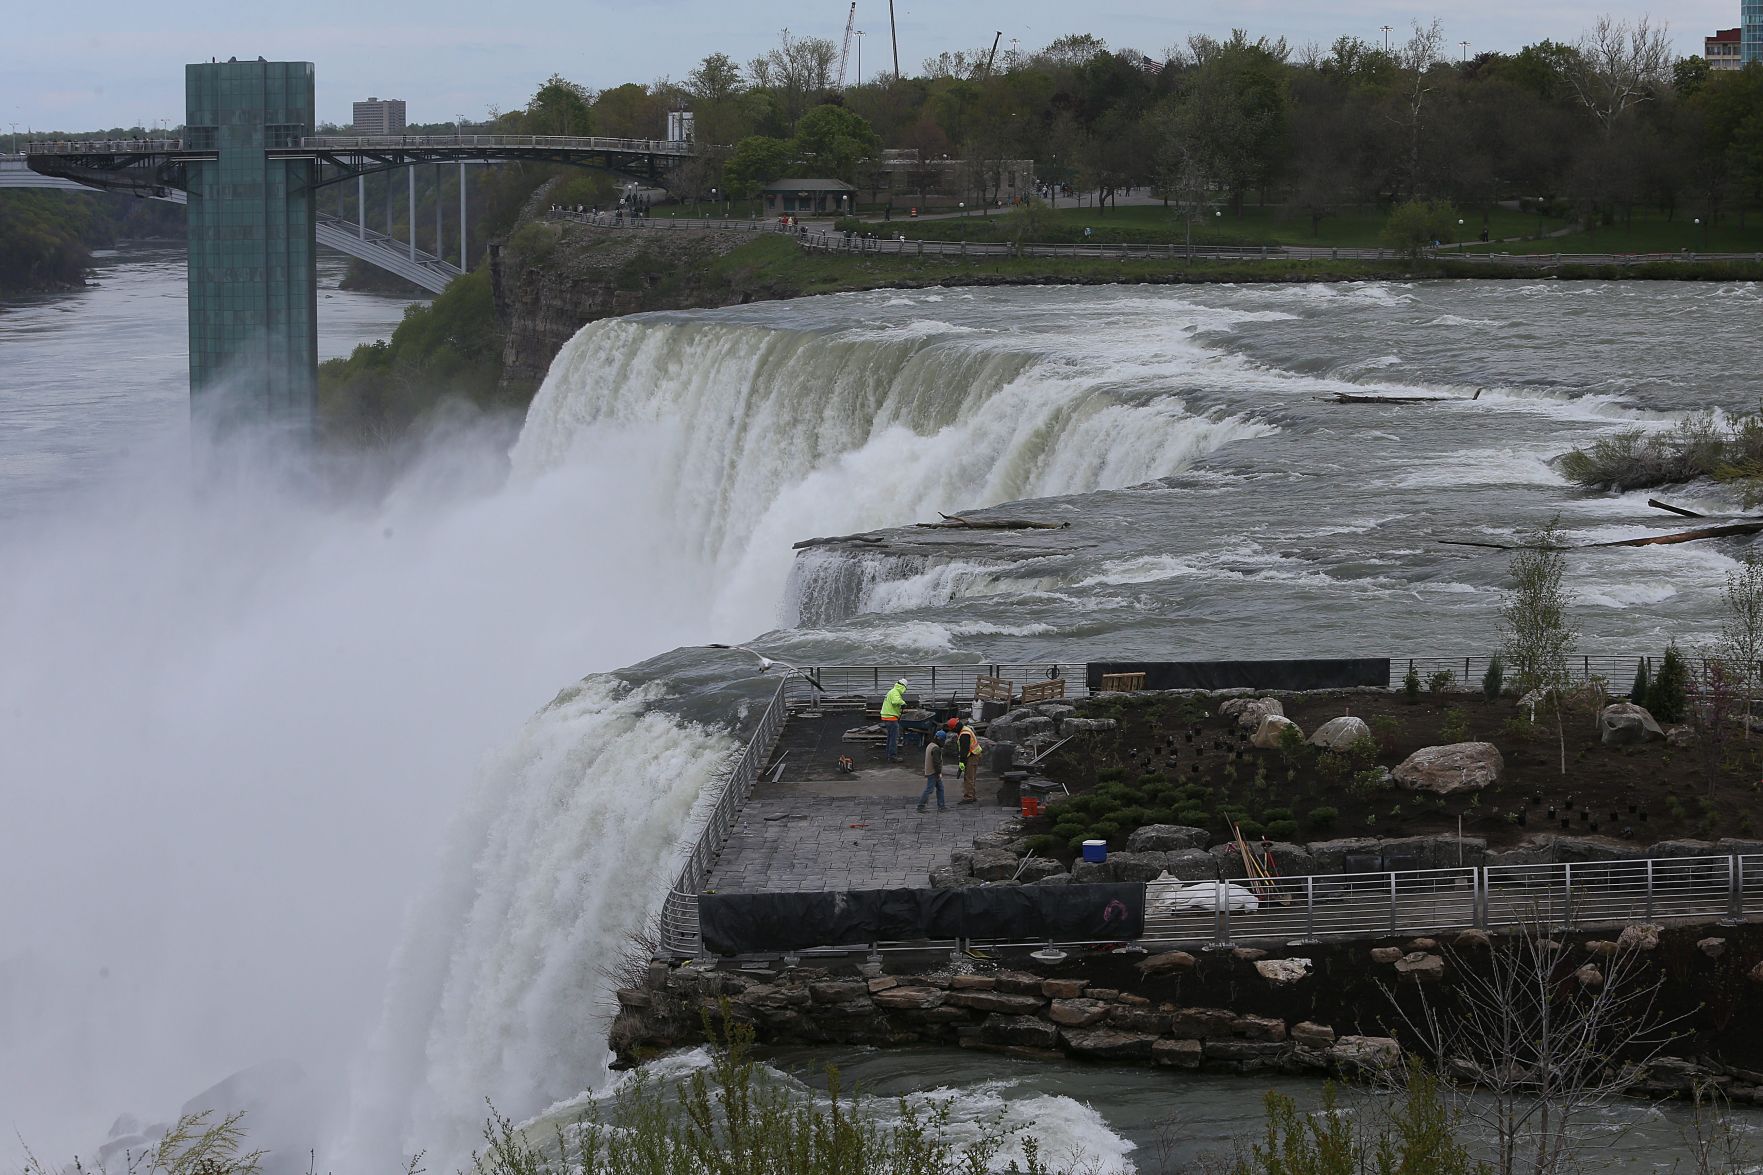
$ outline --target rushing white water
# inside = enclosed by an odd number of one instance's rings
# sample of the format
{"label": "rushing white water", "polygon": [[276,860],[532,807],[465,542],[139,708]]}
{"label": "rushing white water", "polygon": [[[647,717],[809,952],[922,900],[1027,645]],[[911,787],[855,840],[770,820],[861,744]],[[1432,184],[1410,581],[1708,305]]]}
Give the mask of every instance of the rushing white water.
{"label": "rushing white water", "polygon": [[710,617],[717,629],[745,634],[796,618],[783,601],[793,543],[804,537],[907,523],[935,510],[1094,491],[1166,476],[1230,442],[1268,434],[1270,426],[1247,417],[1193,413],[1172,394],[1134,395],[1119,384],[1127,370],[1117,361],[1043,357],[1017,340],[1010,347],[958,331],[781,331],[767,327],[663,318],[606,321],[585,327],[554,361],[514,454],[517,470],[528,474],[578,460],[611,431],[650,455],[666,533],[692,550],[719,586]]}

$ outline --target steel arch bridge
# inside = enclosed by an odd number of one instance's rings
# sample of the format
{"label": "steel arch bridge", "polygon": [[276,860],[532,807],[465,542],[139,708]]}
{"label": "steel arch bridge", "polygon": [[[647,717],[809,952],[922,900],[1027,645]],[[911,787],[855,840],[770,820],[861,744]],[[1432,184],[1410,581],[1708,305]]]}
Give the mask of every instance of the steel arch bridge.
{"label": "steel arch bridge", "polygon": [[[466,269],[469,257],[465,228],[465,167],[519,161],[585,167],[653,184],[702,149],[690,142],[596,137],[506,135],[306,136],[264,152],[269,159],[309,161],[315,165],[314,190],[356,181],[358,210],[355,222],[324,213],[317,214],[316,242],[364,261],[437,294]],[[187,201],[190,163],[216,160],[216,148],[183,139],[132,139],[109,141],[46,141],[29,143],[23,155],[0,159],[0,187],[119,192],[182,203]],[[369,175],[408,168],[413,211],[416,166],[450,164],[461,166],[459,222],[460,254],[457,263],[417,247],[413,214],[410,241],[402,242],[366,226],[364,179]]]}

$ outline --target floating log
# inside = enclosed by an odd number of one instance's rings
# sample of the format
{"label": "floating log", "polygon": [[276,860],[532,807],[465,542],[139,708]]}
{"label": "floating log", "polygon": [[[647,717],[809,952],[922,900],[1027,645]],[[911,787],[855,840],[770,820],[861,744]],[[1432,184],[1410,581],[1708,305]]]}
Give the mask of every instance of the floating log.
{"label": "floating log", "polygon": [[[1410,404],[1444,402],[1462,399],[1455,396],[1407,396],[1358,394],[1338,392],[1332,394],[1332,402],[1338,404]],[[1473,401],[1478,400],[1483,389],[1478,388],[1469,400]]]}
{"label": "floating log", "polygon": [[916,523],[915,527],[930,529],[964,529],[1005,530],[1034,529],[1047,530],[1068,529],[1071,522],[1051,522],[1023,519],[990,519],[974,520],[938,513],[942,521]]}
{"label": "floating log", "polygon": [[[1548,548],[1555,550],[1577,550],[1678,544],[1702,540],[1763,533],[1763,518],[1684,531],[1626,539]],[[1524,544],[1503,543],[1485,540],[1441,539],[1440,544],[1502,550],[1524,549]]]}
{"label": "floating log", "polygon": [[1702,514],[1655,499],[1649,498],[1647,502],[1647,506],[1689,518],[1704,518]]}

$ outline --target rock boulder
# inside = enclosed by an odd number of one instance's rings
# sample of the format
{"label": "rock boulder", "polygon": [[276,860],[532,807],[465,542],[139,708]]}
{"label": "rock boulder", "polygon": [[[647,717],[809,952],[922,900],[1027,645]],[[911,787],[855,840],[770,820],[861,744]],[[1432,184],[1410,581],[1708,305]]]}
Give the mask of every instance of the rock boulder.
{"label": "rock boulder", "polygon": [[1279,714],[1271,714],[1263,717],[1255,729],[1250,741],[1252,746],[1261,749],[1279,749],[1285,731],[1289,729],[1297,732],[1297,737],[1303,738],[1303,731],[1291,720]]}
{"label": "rock boulder", "polygon": [[1479,791],[1499,781],[1505,770],[1503,757],[1493,744],[1484,742],[1466,742],[1425,748],[1416,751],[1394,770],[1393,776],[1399,787],[1409,790],[1445,795]]}
{"label": "rock boulder", "polygon": [[1308,739],[1310,745],[1333,751],[1344,751],[1359,739],[1371,737],[1370,728],[1361,718],[1350,716],[1342,716],[1330,720],[1321,725]]}
{"label": "rock boulder", "polygon": [[1649,712],[1643,707],[1630,702],[1618,702],[1605,707],[1599,714],[1600,741],[1605,745],[1619,746],[1651,741],[1663,741],[1666,737],[1665,732]]}
{"label": "rock boulder", "polygon": [[1127,847],[1132,852],[1167,852],[1208,847],[1210,836],[1206,829],[1170,824],[1155,824],[1139,828],[1130,834]]}
{"label": "rock boulder", "polygon": [[1233,698],[1221,704],[1220,715],[1234,720],[1239,729],[1254,731],[1260,726],[1264,718],[1270,715],[1283,715],[1283,706],[1276,698]]}

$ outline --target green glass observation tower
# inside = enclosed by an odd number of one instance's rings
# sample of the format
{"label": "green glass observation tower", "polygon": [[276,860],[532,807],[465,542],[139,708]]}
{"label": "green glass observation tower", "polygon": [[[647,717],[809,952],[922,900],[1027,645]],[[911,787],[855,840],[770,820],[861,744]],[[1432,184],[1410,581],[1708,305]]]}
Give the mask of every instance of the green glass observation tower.
{"label": "green glass observation tower", "polygon": [[258,58],[186,66],[186,148],[214,155],[188,163],[188,332],[192,415],[198,426],[224,431],[242,427],[268,428],[308,440],[315,420],[317,387],[314,159],[270,157],[271,149],[296,147],[315,131],[314,65],[306,62],[269,62]]}

